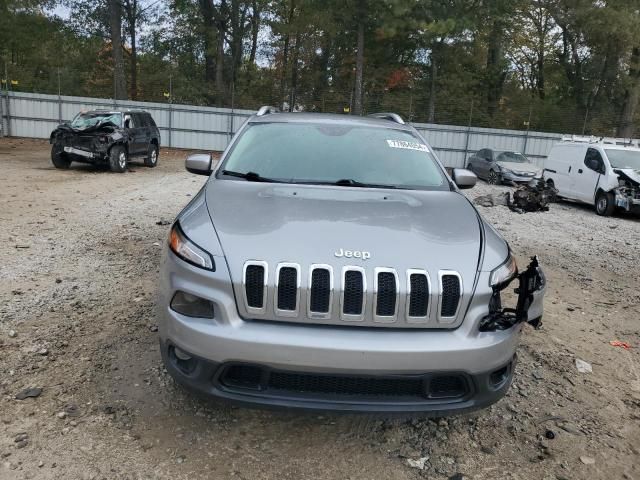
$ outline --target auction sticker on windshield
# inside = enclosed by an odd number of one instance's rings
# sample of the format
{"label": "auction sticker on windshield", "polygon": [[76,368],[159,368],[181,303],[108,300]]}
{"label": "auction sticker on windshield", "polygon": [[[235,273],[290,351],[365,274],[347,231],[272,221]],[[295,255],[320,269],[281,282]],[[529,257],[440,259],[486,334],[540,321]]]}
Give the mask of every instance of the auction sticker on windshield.
{"label": "auction sticker on windshield", "polygon": [[404,141],[396,140],[387,140],[388,147],[395,148],[414,150],[422,151],[427,152],[429,151],[427,146],[423,144],[415,142]]}

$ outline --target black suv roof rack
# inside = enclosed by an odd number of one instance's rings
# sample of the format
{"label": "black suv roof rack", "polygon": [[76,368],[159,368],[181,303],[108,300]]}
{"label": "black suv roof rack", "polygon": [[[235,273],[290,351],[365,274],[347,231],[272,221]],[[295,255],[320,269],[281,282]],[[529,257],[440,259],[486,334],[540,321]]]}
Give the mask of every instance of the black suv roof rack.
{"label": "black suv roof rack", "polygon": [[269,114],[275,113],[279,113],[280,111],[277,107],[271,106],[262,106],[255,115],[259,116],[263,116]]}
{"label": "black suv roof rack", "polygon": [[395,122],[395,123],[402,124],[404,125],[405,123],[401,116],[395,113],[387,112],[382,112],[380,113],[374,113],[367,115],[370,117],[383,119]]}

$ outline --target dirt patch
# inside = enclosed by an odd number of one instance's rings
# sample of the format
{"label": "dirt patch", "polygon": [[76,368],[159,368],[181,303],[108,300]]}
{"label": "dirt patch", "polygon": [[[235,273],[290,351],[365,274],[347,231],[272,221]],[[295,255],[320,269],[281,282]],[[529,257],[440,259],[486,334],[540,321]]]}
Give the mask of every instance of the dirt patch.
{"label": "dirt patch", "polygon": [[[204,178],[183,171],[184,151],[162,150],[158,168],[150,169],[137,165],[123,175],[80,165],[64,172],[51,167],[47,142],[14,139],[0,141],[0,206],[0,391],[2,398],[0,441],[0,479],[74,479],[313,478],[390,479],[423,478],[526,479],[639,478],[640,406],[640,280],[637,273],[640,244],[640,222],[634,217],[600,218],[588,208],[565,203],[551,205],[550,212],[518,214],[503,206],[478,208],[509,241],[523,266],[528,255],[539,254],[550,282],[542,330],[524,329],[515,382],[507,397],[489,409],[476,414],[437,420],[384,419],[361,416],[310,415],[235,408],[196,398],[177,387],[162,368],[152,313],[160,250],[170,227],[155,222],[172,219],[204,183]],[[471,198],[505,189],[482,184],[468,192]],[[39,396],[18,401],[14,396],[28,387],[43,388]],[[579,375],[574,364],[577,357],[592,364],[593,373]],[[609,345],[610,340],[623,340],[635,347],[629,350]]]}

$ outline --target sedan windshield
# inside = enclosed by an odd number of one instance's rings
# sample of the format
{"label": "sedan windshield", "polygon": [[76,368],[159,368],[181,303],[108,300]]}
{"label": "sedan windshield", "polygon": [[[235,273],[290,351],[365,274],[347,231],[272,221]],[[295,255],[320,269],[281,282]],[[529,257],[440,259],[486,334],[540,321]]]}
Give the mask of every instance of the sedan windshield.
{"label": "sedan windshield", "polygon": [[250,125],[241,136],[222,166],[218,177],[258,181],[296,183],[329,184],[356,187],[423,189],[449,190],[449,185],[430,149],[422,140],[410,132],[402,130],[347,124],[297,123],[262,123]]}
{"label": "sedan windshield", "polygon": [[611,164],[612,168],[640,170],[640,151],[636,150],[607,149],[605,150],[606,154]]}
{"label": "sedan windshield", "polygon": [[500,152],[496,157],[496,161],[510,162],[519,163],[529,163],[529,161],[522,153],[514,152]]}
{"label": "sedan windshield", "polygon": [[71,128],[78,130],[84,130],[88,128],[94,127],[100,124],[105,124],[110,123],[118,127],[120,127],[122,123],[122,117],[121,113],[107,112],[89,112],[85,113],[81,113],[76,116],[71,123]]}

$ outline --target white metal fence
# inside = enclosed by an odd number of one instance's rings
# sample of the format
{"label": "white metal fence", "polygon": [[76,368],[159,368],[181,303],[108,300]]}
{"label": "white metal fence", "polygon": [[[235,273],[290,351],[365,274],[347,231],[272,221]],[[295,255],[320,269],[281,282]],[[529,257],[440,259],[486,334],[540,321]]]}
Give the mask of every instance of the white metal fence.
{"label": "white metal fence", "polygon": [[[11,92],[4,92],[0,98],[1,135],[21,137],[48,138],[54,127],[62,121],[71,119],[79,110],[101,108],[137,108],[149,111],[160,128],[163,146],[214,151],[223,151],[233,134],[254,111],[161,103],[141,102],[66,96]],[[534,162],[541,164],[554,143],[561,139],[562,134],[417,123],[413,124],[425,137],[436,151],[444,164],[450,167],[463,167],[470,154],[482,148],[523,152]]]}

